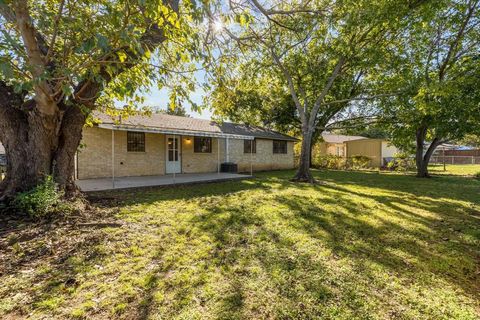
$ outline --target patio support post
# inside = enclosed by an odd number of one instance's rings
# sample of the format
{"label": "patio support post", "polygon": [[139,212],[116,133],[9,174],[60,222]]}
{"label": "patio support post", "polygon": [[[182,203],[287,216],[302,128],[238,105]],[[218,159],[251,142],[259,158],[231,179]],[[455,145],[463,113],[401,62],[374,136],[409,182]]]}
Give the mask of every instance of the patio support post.
{"label": "patio support post", "polygon": [[[175,164],[175,167],[173,171],[173,182],[175,185],[176,169],[176,163],[178,151],[176,149],[176,136],[174,133],[173,138],[173,160]],[[177,155],[176,153],[177,151]],[[167,147],[168,149],[168,146]]]}
{"label": "patio support post", "polygon": [[443,171],[446,171],[446,167],[445,156],[445,148],[444,146],[442,150],[443,152]]}
{"label": "patio support post", "polygon": [[114,130],[112,127],[112,146],[111,151],[112,149],[112,158],[111,156],[112,163],[112,189],[115,189],[115,169],[114,171],[115,163],[115,148],[114,143],[115,145],[115,139]]}
{"label": "patio support post", "polygon": [[217,138],[217,173],[219,176],[220,172],[220,138]]}
{"label": "patio support post", "polygon": [[226,162],[229,162],[229,139],[227,136],[226,141]]}
{"label": "patio support post", "polygon": [[251,140],[250,147],[251,145],[250,156],[250,175],[253,176],[253,159],[252,161],[253,157],[253,146],[254,140]]}

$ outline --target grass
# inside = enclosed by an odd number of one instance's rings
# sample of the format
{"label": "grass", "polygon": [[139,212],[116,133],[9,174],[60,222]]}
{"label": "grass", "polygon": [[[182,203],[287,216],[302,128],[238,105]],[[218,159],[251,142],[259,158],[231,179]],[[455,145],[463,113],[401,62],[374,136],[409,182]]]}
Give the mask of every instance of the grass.
{"label": "grass", "polygon": [[326,183],[319,185],[289,183],[292,172],[260,173],[256,179],[203,185],[110,192],[95,195],[104,200],[96,205],[110,208],[121,227],[82,228],[68,225],[56,225],[48,232],[32,236],[4,235],[0,276],[0,317],[136,319],[479,319],[480,312],[480,181],[466,177],[440,176],[423,180],[407,175],[364,172],[314,171],[315,176]]}
{"label": "grass", "polygon": [[480,173],[480,164],[455,165],[451,165],[447,164],[446,165],[445,167],[446,171],[444,171],[444,166],[440,164],[438,165],[430,165],[429,168],[429,172],[433,174],[459,175],[462,176],[472,176],[476,174]]}

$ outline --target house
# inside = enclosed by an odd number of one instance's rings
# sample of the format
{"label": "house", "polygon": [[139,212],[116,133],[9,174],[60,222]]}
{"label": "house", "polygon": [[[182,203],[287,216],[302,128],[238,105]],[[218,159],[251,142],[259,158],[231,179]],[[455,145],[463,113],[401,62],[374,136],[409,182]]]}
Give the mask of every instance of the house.
{"label": "house", "polygon": [[346,142],[346,156],[351,157],[360,155],[369,157],[371,159],[370,166],[373,167],[382,167],[386,165],[394,156],[399,150],[387,140],[381,138],[377,139],[364,138],[360,139],[351,140]]}
{"label": "house", "polygon": [[82,142],[76,157],[76,179],[87,179],[113,177],[153,176],[180,173],[202,173],[219,172],[223,163],[235,163],[238,167],[238,172],[245,172],[282,169],[290,169],[294,167],[294,142],[298,139],[271,130],[259,127],[232,123],[219,123],[208,120],[162,114],[154,114],[150,116],[135,115],[124,119],[120,118],[114,119],[106,114],[98,113],[94,117],[100,120],[98,124],[84,129]]}
{"label": "house", "polygon": [[335,134],[328,132],[324,132],[322,135],[322,139],[323,141],[319,143],[319,151],[320,155],[334,155],[338,156],[345,157],[347,153],[346,150],[347,145],[346,144],[347,141],[362,139],[365,139],[365,137],[359,136],[355,136],[341,135]]}
{"label": "house", "polygon": [[326,132],[322,134],[322,141],[319,145],[319,155],[333,155],[342,157],[365,156],[370,158],[371,160],[370,166],[375,167],[383,167],[399,150],[386,139],[374,139],[358,136],[339,135]]}

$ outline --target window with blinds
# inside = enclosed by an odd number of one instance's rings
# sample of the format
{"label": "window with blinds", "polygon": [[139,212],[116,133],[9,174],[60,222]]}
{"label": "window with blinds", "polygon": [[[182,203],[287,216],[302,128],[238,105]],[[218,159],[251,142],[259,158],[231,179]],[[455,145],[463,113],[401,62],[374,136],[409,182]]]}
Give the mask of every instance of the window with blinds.
{"label": "window with blinds", "polygon": [[212,151],[212,138],[208,137],[194,137],[194,152],[197,153],[211,153]]}
{"label": "window with blinds", "polygon": [[244,140],[244,153],[256,153],[256,140]]}
{"label": "window with blinds", "polygon": [[273,140],[273,153],[276,154],[287,154],[287,141],[281,140]]}
{"label": "window with blinds", "polygon": [[127,134],[127,151],[130,152],[145,152],[145,133],[143,132],[134,132],[128,131]]}

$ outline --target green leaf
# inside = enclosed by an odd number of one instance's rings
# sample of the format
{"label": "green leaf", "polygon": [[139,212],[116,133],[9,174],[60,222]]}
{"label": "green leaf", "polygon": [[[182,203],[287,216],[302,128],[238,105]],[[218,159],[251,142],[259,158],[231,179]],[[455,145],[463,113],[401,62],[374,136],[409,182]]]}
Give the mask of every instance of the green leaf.
{"label": "green leaf", "polygon": [[122,62],[122,63],[126,60],[127,56],[124,52],[120,51],[118,52],[117,53],[117,54],[119,58],[120,62]]}

